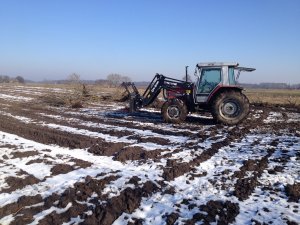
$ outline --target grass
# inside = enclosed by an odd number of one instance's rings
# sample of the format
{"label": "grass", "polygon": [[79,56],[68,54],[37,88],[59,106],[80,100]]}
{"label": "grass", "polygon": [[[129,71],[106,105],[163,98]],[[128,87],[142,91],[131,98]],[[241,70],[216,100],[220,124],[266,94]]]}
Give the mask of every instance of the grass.
{"label": "grass", "polygon": [[249,99],[251,103],[263,104],[280,105],[300,106],[300,90],[285,90],[279,89],[281,90],[273,89],[246,89],[245,93]]}
{"label": "grass", "polygon": [[67,93],[63,92],[62,93],[58,92],[46,92],[40,99],[45,103],[52,106],[69,106],[73,108],[79,108],[83,107],[83,104],[87,105],[86,104],[105,101],[109,100],[118,101],[122,101],[124,98],[124,92],[123,88],[117,87],[111,88],[99,85],[92,85],[72,84],[36,84],[32,85],[28,84],[28,86],[31,86],[47,88],[57,88],[64,89],[68,91]]}

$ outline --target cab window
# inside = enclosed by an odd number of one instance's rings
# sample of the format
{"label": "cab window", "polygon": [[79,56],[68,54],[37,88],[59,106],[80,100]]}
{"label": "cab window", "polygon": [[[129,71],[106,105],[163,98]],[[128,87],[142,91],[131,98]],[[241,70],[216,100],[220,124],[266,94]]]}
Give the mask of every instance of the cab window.
{"label": "cab window", "polygon": [[229,67],[228,70],[229,80],[229,84],[232,85],[236,85],[235,75],[234,72],[234,68],[233,67]]}
{"label": "cab window", "polygon": [[198,93],[210,93],[221,81],[221,68],[211,68],[209,69],[202,69],[201,74],[200,82],[198,88]]}

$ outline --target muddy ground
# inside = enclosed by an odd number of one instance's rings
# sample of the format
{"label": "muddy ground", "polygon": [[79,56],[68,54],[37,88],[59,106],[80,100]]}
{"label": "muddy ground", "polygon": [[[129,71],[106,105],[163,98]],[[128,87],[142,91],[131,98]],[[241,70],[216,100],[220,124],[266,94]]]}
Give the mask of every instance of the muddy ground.
{"label": "muddy ground", "polygon": [[35,87],[29,86],[5,86],[0,90],[0,224],[197,224],[299,224],[300,218],[300,113],[298,108],[277,106],[252,105],[249,117],[242,123],[237,126],[227,126],[216,124],[208,114],[199,115],[193,114],[189,115],[185,123],[177,125],[163,123],[158,109],[148,108],[135,113],[129,113],[125,103],[105,99],[96,102],[82,101],[82,108],[75,108],[62,104],[48,104],[44,96],[70,94],[70,89]]}

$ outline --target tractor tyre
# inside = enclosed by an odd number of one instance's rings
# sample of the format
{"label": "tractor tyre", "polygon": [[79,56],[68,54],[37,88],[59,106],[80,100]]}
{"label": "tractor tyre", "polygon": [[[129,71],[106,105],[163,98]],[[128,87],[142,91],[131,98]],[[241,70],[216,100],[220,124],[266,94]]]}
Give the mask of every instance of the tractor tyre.
{"label": "tractor tyre", "polygon": [[249,112],[249,101],[247,97],[245,95],[238,91],[229,91],[221,93],[218,97],[217,95],[216,99],[213,101],[212,110],[212,115],[216,121],[224,124],[231,125],[235,125],[239,123],[244,119],[245,119]]}
{"label": "tractor tyre", "polygon": [[186,117],[187,117],[188,111],[186,106],[185,103],[178,99],[171,99],[173,100],[169,100],[164,103],[161,109],[162,116],[164,121],[168,123],[180,123],[184,121],[185,121]]}

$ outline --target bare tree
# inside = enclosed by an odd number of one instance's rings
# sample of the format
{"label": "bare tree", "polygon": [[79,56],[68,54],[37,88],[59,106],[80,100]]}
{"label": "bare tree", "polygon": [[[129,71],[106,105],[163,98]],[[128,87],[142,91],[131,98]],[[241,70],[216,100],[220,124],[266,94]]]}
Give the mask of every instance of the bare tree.
{"label": "bare tree", "polygon": [[18,76],[15,78],[17,82],[24,84],[25,82],[25,80],[22,76]]}
{"label": "bare tree", "polygon": [[127,76],[123,76],[119,74],[109,74],[107,77],[107,81],[109,86],[111,87],[115,87],[119,86],[122,82],[131,82],[131,78]]}
{"label": "bare tree", "polygon": [[115,87],[121,84],[122,80],[122,76],[119,74],[110,74],[107,76],[107,80],[110,87]]}
{"label": "bare tree", "polygon": [[73,73],[69,75],[67,79],[71,82],[71,83],[76,84],[80,83],[80,75],[75,73]]}
{"label": "bare tree", "polygon": [[[83,95],[86,95],[87,91],[85,85],[82,84],[80,80],[80,75],[76,73],[72,73],[67,77],[67,81],[68,79],[70,85],[73,90],[72,97],[69,98],[73,100],[71,101],[74,101],[73,97],[78,98]],[[78,100],[77,98],[76,101]]]}
{"label": "bare tree", "polygon": [[127,76],[122,76],[121,78],[121,82],[131,82],[131,78]]}
{"label": "bare tree", "polygon": [[1,75],[0,78],[0,83],[9,83],[11,79],[7,76],[5,75]]}

